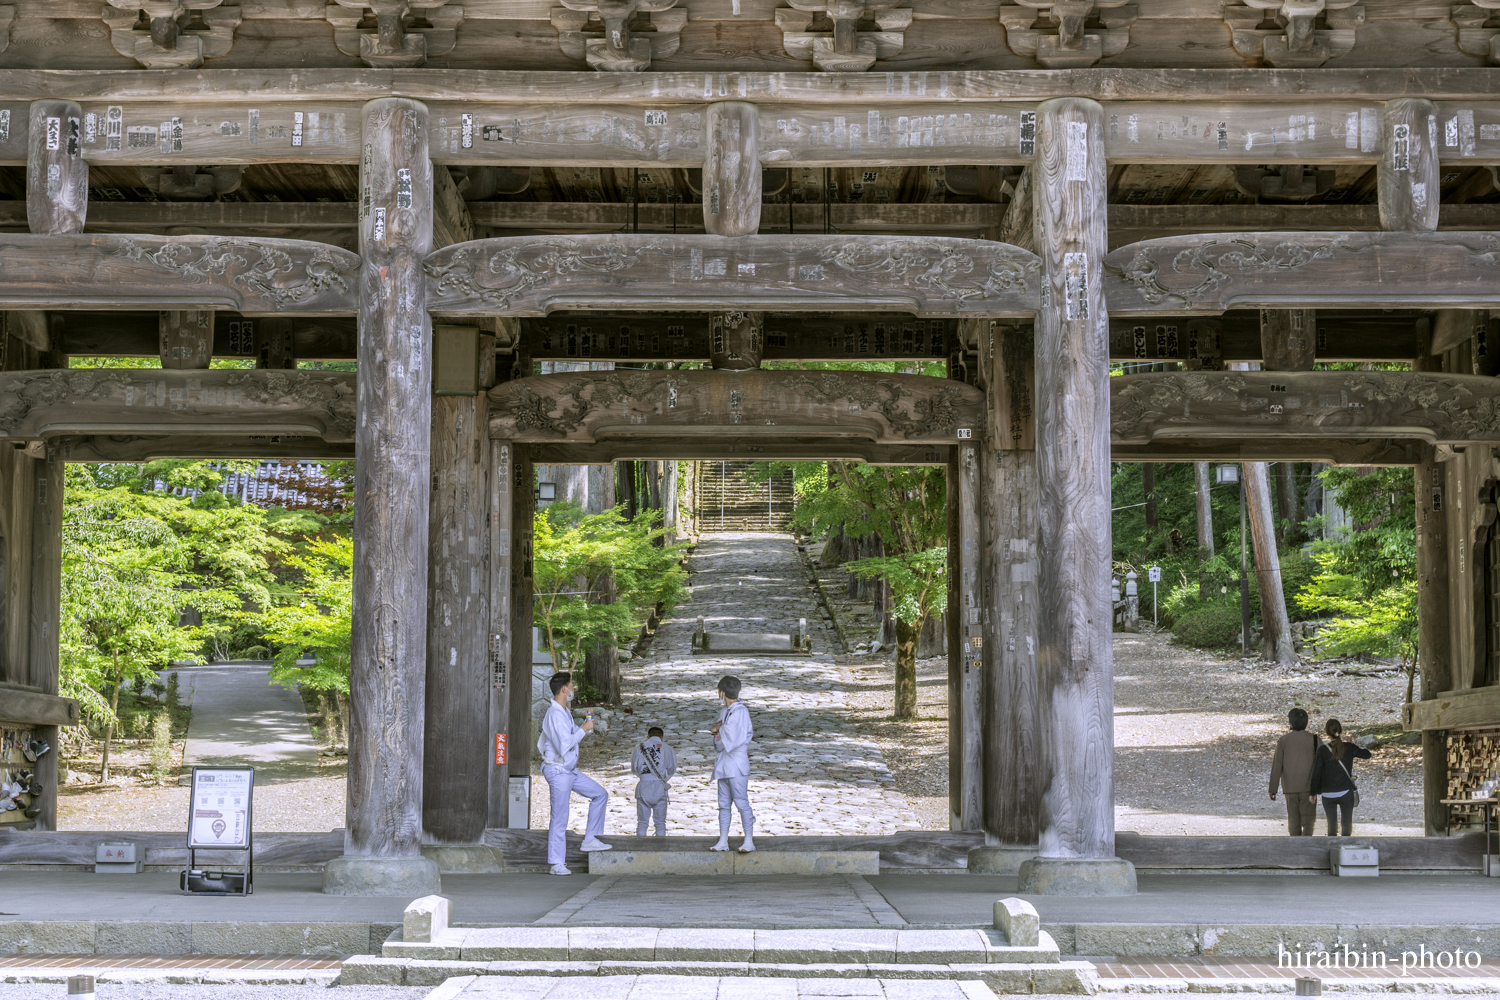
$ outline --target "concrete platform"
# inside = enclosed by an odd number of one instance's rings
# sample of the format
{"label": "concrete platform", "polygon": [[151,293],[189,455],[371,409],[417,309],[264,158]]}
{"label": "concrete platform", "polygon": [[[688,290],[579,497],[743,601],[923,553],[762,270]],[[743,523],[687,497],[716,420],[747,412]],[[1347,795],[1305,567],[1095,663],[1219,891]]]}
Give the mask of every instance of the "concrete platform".
{"label": "concrete platform", "polygon": [[876,851],[810,852],[785,851],[741,853],[737,851],[644,851],[612,850],[589,853],[589,874],[594,875],[670,875],[689,876],[712,875],[880,875],[880,853]]}

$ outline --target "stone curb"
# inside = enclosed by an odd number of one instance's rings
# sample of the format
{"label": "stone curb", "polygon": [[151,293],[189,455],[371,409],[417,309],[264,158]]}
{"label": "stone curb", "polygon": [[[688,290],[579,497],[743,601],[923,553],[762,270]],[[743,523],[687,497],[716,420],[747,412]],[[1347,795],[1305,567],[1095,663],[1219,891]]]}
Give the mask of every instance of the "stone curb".
{"label": "stone curb", "polygon": [[35,967],[0,972],[0,984],[66,984],[70,977],[82,974],[92,975],[100,985],[233,985],[254,986],[305,985],[325,987],[333,985],[340,973],[339,969],[297,970],[154,969],[94,968],[71,966],[57,968]]}
{"label": "stone curb", "polygon": [[[1101,978],[1096,981],[1098,992],[1137,994],[1196,993],[1256,993],[1295,994],[1295,982],[1289,979],[1230,979],[1208,980],[1152,979],[1123,979]],[[1323,994],[1354,993],[1358,994],[1383,993],[1437,995],[1500,995],[1500,979],[1492,978],[1396,979],[1335,979],[1323,978],[1322,985]]]}
{"label": "stone curb", "polygon": [[1402,952],[1424,946],[1430,951],[1476,950],[1484,954],[1500,953],[1500,923],[1463,923],[1439,925],[1353,924],[1190,924],[1092,923],[1088,924],[1042,924],[1043,930],[1052,934],[1064,955],[1137,957],[1206,956],[1231,957],[1261,957],[1278,954],[1278,947],[1292,949],[1331,950],[1347,943],[1351,949],[1382,950],[1397,960]]}

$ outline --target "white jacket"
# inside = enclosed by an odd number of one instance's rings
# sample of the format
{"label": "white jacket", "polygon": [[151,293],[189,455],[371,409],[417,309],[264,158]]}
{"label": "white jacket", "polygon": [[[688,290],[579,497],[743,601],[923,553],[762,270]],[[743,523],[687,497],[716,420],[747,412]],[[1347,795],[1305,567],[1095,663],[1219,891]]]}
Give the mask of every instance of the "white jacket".
{"label": "white jacket", "polygon": [[749,776],[748,746],[753,736],[753,727],[747,707],[740,701],[736,701],[721,711],[719,717],[721,727],[715,739],[715,745],[718,751],[714,772],[714,779]]}
{"label": "white jacket", "polygon": [[549,705],[542,724],[542,732],[538,742],[538,750],[546,765],[561,766],[570,770],[576,770],[578,761],[578,745],[587,733],[574,722],[571,712],[553,700]]}
{"label": "white jacket", "polygon": [[[639,778],[636,794],[644,802],[651,804],[658,803],[668,790],[668,784],[675,773],[677,766],[674,750],[658,737],[652,737],[635,747],[632,757],[632,770]],[[653,772],[651,764],[656,765]]]}

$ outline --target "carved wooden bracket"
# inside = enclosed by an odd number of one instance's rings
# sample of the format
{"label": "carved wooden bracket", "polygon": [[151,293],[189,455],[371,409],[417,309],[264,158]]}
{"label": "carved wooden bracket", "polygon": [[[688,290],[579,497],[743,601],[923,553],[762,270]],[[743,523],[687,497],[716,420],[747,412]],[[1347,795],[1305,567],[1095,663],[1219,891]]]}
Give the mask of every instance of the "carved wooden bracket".
{"label": "carved wooden bracket", "polygon": [[207,59],[224,55],[231,49],[242,15],[238,7],[218,7],[223,0],[108,0],[110,6],[102,15],[111,32],[111,43],[117,52],[135,60],[147,68],[197,68]]}
{"label": "carved wooden bracket", "polygon": [[681,31],[687,20],[687,10],[670,10],[675,0],[564,0],[564,6],[551,9],[551,22],[558,33],[560,49],[570,58],[586,61],[595,70],[610,72],[639,72],[649,68],[652,58],[666,58],[678,51]]}
{"label": "carved wooden bracket", "polygon": [[791,0],[792,8],[775,9],[776,24],[783,32],[783,49],[794,58],[811,61],[818,70],[828,72],[861,72],[869,69],[877,59],[892,58],[904,49],[904,32],[912,23],[911,9],[894,9],[891,3],[832,0]]}
{"label": "carved wooden bracket", "polygon": [[463,5],[445,0],[335,0],[337,6],[328,7],[324,16],[334,28],[335,44],[342,53],[360,58],[368,67],[407,68],[422,66],[427,58],[445,54],[455,46],[457,30],[463,19]]}
{"label": "carved wooden bracket", "polygon": [[1500,65],[1500,0],[1474,0],[1470,2],[1453,6],[1450,16],[1457,30],[1457,43],[1460,50],[1467,54],[1487,58],[1491,64]]}
{"label": "carved wooden bracket", "polygon": [[14,5],[0,5],[0,54],[9,47],[11,30],[14,25],[16,17],[16,9]]}
{"label": "carved wooden bracket", "polygon": [[1355,29],[1365,21],[1365,10],[1354,0],[1247,0],[1224,8],[1224,17],[1231,30],[1233,48],[1244,57],[1262,59],[1267,66],[1317,68],[1329,59],[1347,54],[1355,45]]}
{"label": "carved wooden bracket", "polygon": [[1046,68],[1077,68],[1093,66],[1103,57],[1118,54],[1128,45],[1130,26],[1138,17],[1138,8],[1121,0],[1016,0],[999,8],[999,17],[1006,30],[1007,43],[1015,54],[1034,58]]}

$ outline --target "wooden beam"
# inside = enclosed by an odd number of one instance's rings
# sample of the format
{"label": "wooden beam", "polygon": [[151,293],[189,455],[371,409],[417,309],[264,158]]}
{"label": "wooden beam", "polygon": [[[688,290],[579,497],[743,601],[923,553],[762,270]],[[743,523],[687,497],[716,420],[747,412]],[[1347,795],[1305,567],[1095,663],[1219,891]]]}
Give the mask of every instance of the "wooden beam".
{"label": "wooden beam", "polygon": [[1407,439],[1432,444],[1465,445],[1478,442],[1500,442],[1500,417],[1490,415],[1500,401],[1500,381],[1487,377],[1424,372],[1343,371],[1279,372],[1216,372],[1205,371],[1124,375],[1110,380],[1113,441],[1126,446],[1178,440],[1273,438]]}
{"label": "wooden beam", "polygon": [[364,262],[358,299],[361,355],[383,363],[360,365],[357,375],[360,417],[356,431],[355,542],[350,751],[345,855],[381,858],[418,858],[422,823],[422,756],[425,692],[431,398],[431,322],[423,305],[425,285],[421,262],[431,250],[433,234],[432,166],[428,150],[428,111],[421,103],[401,98],[371,100],[364,111],[360,247]]}
{"label": "wooden beam", "polygon": [[81,109],[72,101],[40,100],[29,107],[26,208],[30,233],[47,236],[83,231],[87,211],[89,167],[81,155]]}
{"label": "wooden beam", "polygon": [[264,69],[180,70],[0,70],[0,103],[52,98],[131,104],[209,104],[246,100],[275,108],[290,108],[297,102],[362,102],[374,94],[397,94],[429,102],[435,110],[457,101],[628,104],[659,102],[708,104],[726,98],[768,103],[857,100],[883,104],[910,102],[913,94],[944,102],[993,101],[1040,101],[1082,93],[1108,95],[1114,100],[1287,102],[1309,106],[1350,98],[1378,101],[1407,97],[1469,102],[1500,99],[1500,83],[1486,67],[1406,67],[1314,69],[1093,68],[1068,70],[920,71],[857,74],[798,72],[654,72],[646,74],[607,74],[524,70],[300,68],[294,73],[267,73]]}
{"label": "wooden beam", "polygon": [[[1178,316],[1112,318],[1110,329],[1110,354],[1113,361],[1179,362],[1211,356],[1219,362],[1264,361],[1265,345],[1261,334],[1259,310],[1233,310],[1212,318],[1190,318]],[[1317,361],[1406,361],[1415,356],[1419,341],[1418,328],[1426,319],[1414,311],[1308,311],[1315,318],[1312,347]]]}
{"label": "wooden beam", "polygon": [[1170,314],[1214,314],[1230,308],[1275,308],[1356,306],[1415,307],[1447,306],[1476,308],[1500,306],[1500,239],[1489,233],[1258,233],[1170,237],[1133,244],[1111,252],[1105,260],[1105,292],[1113,315]]}
{"label": "wooden beam", "polygon": [[335,443],[353,440],[355,429],[354,380],[350,373],[324,371],[268,372],[247,370],[177,371],[154,369],[75,369],[0,372],[0,398],[8,401],[0,410],[0,440],[25,441],[80,435],[180,434],[243,437],[254,435],[303,435]]}
{"label": "wooden beam", "polygon": [[873,465],[896,466],[947,466],[946,446],[935,444],[903,445],[883,445],[861,440],[807,434],[789,438],[727,437],[712,440],[692,438],[648,438],[604,441],[592,444],[535,444],[528,447],[537,465],[605,465],[624,460],[683,460],[726,461],[747,460],[822,461],[833,460],[860,461]]}
{"label": "wooden beam", "polygon": [[[1162,236],[1209,233],[1292,231],[1376,231],[1381,229],[1378,205],[1299,205],[1215,204],[1147,205],[1111,204],[1109,210],[1111,249]],[[1475,203],[1439,205],[1439,230],[1500,230],[1500,204]]]}
{"label": "wooden beam", "polygon": [[545,315],[557,309],[619,310],[624,304],[637,309],[736,308],[763,310],[905,310],[922,316],[1030,315],[1038,295],[1036,256],[1004,244],[924,237],[746,236],[731,242],[712,236],[613,236],[609,237],[520,237],[484,240],[436,251],[425,260],[430,289],[427,307],[438,314],[502,314],[521,317]]}
{"label": "wooden beam", "polygon": [[1500,687],[1493,686],[1460,692],[1449,692],[1434,698],[1404,705],[1402,711],[1403,728],[1407,731],[1454,730],[1495,726],[1500,723]]}
{"label": "wooden beam", "polygon": [[1263,439],[1158,440],[1143,444],[1112,443],[1111,456],[1113,462],[1234,462],[1290,462],[1321,463],[1340,466],[1414,466],[1420,462],[1422,445],[1419,441],[1397,439],[1291,438],[1272,437]]}
{"label": "wooden beam", "polygon": [[[80,720],[78,703],[75,699],[62,697],[27,686],[0,682],[0,721],[13,724],[53,726],[70,726],[78,724]],[[49,796],[55,789],[48,789]]]}
{"label": "wooden beam", "polygon": [[139,463],[168,458],[219,459],[260,459],[271,457],[287,460],[352,461],[354,457],[354,441],[326,441],[321,438],[298,434],[174,434],[123,435],[119,434],[60,438],[59,445],[66,461],[95,463],[102,462]]}
{"label": "wooden beam", "polygon": [[850,439],[889,445],[933,444],[946,446],[971,435],[981,426],[983,394],[977,389],[949,380],[923,376],[858,372],[714,371],[617,371],[542,374],[499,384],[490,394],[490,436],[523,444],[588,444],[598,441],[666,438],[684,446],[698,439],[721,441],[727,434],[744,441],[765,442],[770,451],[787,438]]}
{"label": "wooden beam", "polygon": [[359,256],[331,246],[286,240],[258,240],[200,236],[113,236],[73,234],[52,236],[12,235],[0,236],[0,269],[7,277],[0,289],[0,309],[87,309],[108,306],[142,309],[226,309],[248,314],[298,313],[306,315],[355,312],[355,278],[361,265]]}
{"label": "wooden beam", "polygon": [[1042,793],[1039,850],[1042,860],[1111,858],[1114,854],[1113,775],[1113,689],[1110,603],[1110,385],[1107,350],[1108,316],[1100,277],[1105,252],[1107,171],[1104,154],[1105,114],[1096,102],[1066,97],[1045,103],[1037,114],[1033,183],[1036,236],[1048,293],[1035,319],[1037,473],[1040,511],[1038,557],[1038,657]]}
{"label": "wooden beam", "polygon": [[[477,225],[495,230],[517,229],[532,232],[628,232],[634,224],[640,232],[693,233],[704,231],[701,204],[552,202],[482,201],[467,203]],[[955,235],[952,231],[977,234],[999,224],[1006,206],[995,204],[938,203],[836,203],[826,206],[827,220],[837,232],[922,233],[929,235]],[[826,217],[824,204],[761,204],[761,228],[768,232],[788,229],[788,207],[794,211],[791,228],[798,232],[821,232]]]}
{"label": "wooden beam", "polygon": [[[535,360],[646,361],[652,360],[709,361],[711,314],[592,313],[560,312],[549,316],[519,320],[526,352]],[[851,314],[793,313],[764,315],[763,359],[769,361],[836,361],[890,359],[944,359],[952,352],[957,319],[919,319],[900,313],[857,313]]]}

